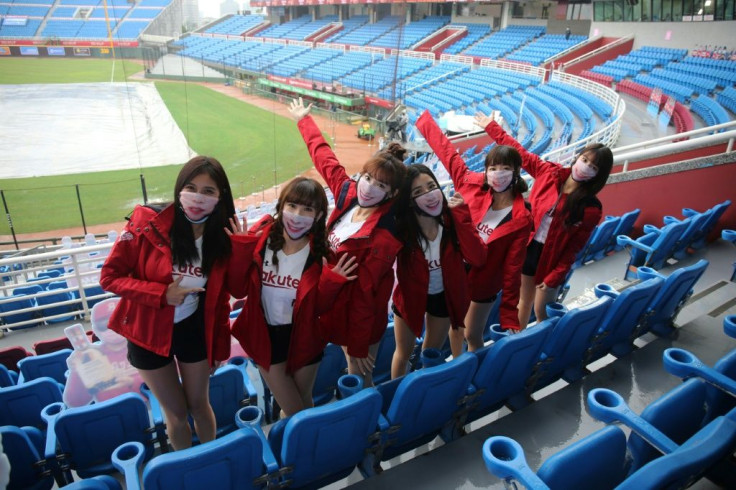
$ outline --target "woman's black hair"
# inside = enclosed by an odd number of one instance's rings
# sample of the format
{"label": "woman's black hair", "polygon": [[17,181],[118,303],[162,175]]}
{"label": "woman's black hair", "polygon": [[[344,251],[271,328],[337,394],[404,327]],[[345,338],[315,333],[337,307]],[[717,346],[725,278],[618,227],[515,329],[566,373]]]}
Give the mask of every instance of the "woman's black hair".
{"label": "woman's black hair", "polygon": [[204,223],[201,264],[204,275],[209,275],[216,260],[227,258],[231,252],[231,244],[229,236],[224,231],[225,227],[229,225],[229,220],[235,213],[234,203],[230,186],[226,173],[219,161],[210,157],[198,156],[193,158],[182,167],[177,178],[174,191],[174,221],[170,234],[173,264],[190,264],[196,261],[198,256],[192,225],[185,215],[180,202],[179,194],[195,177],[201,174],[208,174],[215,183],[219,192],[219,200],[212,212]]}
{"label": "woman's black hair", "polygon": [[[513,173],[512,184],[514,196],[522,194],[528,190],[528,186],[525,180],[520,175],[522,164],[522,159],[520,154],[516,148],[506,145],[496,145],[487,153],[484,164],[485,172],[492,164],[499,164],[508,165],[513,167]],[[484,175],[484,183],[481,188],[486,191],[491,189],[490,185],[487,181],[487,175]]]}
{"label": "woman's black hair", "polygon": [[583,155],[588,155],[590,162],[596,165],[598,169],[597,174],[589,180],[579,183],[578,187],[568,196],[562,210],[562,214],[566,216],[565,225],[570,226],[582,220],[583,215],[583,211],[590,201],[603,188],[612,169],[613,161],[613,156],[610,148],[600,143],[596,143],[587,146],[579,153],[576,159]]}
{"label": "woman's black hair", "polygon": [[309,232],[312,236],[312,247],[310,255],[321,263],[322,257],[326,257],[329,252],[329,246],[327,242],[326,219],[328,208],[328,202],[324,188],[315,180],[303,177],[297,177],[288,183],[281,192],[277,203],[276,218],[269,234],[269,248],[274,251],[272,263],[278,267],[277,252],[282,249],[285,242],[283,223],[281,217],[286,201],[312,207],[316,212],[316,218]]}
{"label": "woman's black hair", "polygon": [[[422,164],[414,164],[407,167],[406,177],[401,187],[396,205],[396,218],[399,237],[405,246],[401,252],[409,253],[412,247],[417,247],[424,249],[428,243],[428,238],[423,234],[416,217],[416,204],[411,195],[414,180],[421,174],[429,175],[434,181],[438,189],[442,189],[436,177],[428,167]],[[438,223],[443,225],[444,229],[442,241],[451,240],[455,245],[459,246],[452,218],[443,220],[443,216],[449,214],[447,200],[443,194],[443,212],[438,216],[434,218]]]}

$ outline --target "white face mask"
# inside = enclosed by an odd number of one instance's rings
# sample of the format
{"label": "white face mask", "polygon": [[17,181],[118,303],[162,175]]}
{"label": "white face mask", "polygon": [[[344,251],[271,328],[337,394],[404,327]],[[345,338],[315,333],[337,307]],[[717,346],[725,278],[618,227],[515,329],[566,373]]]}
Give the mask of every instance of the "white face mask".
{"label": "white face mask", "polygon": [[584,182],[589,180],[596,176],[598,172],[596,169],[584,163],[578,159],[572,167],[572,177],[574,181],[580,182]]}
{"label": "white face mask", "polygon": [[314,221],[314,217],[299,215],[282,209],[282,220],[284,229],[289,237],[293,240],[297,240],[305,236],[312,228]]}
{"label": "white face mask", "polygon": [[367,181],[361,177],[358,182],[357,187],[358,204],[362,207],[370,207],[378,205],[386,198],[387,192],[375,185]]}
{"label": "white face mask", "polygon": [[213,212],[215,207],[219,201],[219,198],[194,192],[185,191],[181,191],[179,195],[180,203],[186,217],[191,223],[202,223],[208,219],[209,215]]}
{"label": "white face mask", "polygon": [[429,216],[435,217],[441,214],[443,207],[443,197],[441,189],[434,189],[413,198],[418,208]]}
{"label": "white face mask", "polygon": [[495,192],[502,192],[508,189],[512,182],[513,178],[513,170],[488,170],[486,174],[487,178],[489,184]]}

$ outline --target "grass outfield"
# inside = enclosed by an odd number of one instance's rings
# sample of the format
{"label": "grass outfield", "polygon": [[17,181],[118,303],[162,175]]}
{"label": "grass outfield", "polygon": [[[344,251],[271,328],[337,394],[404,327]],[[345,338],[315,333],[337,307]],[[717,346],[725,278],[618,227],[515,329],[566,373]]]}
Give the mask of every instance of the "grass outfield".
{"label": "grass outfield", "polygon": [[111,80],[111,75],[114,75],[113,81],[122,82],[128,77],[143,70],[143,65],[137,62],[129,61],[115,61],[107,59],[80,58],[0,58],[0,84],[62,83],[77,83],[106,82]]}
{"label": "grass outfield", "polygon": [[[244,196],[288,179],[312,166],[307,151],[293,121],[198,85],[189,83],[156,82],[159,93],[193,149],[200,154],[212,156],[221,161],[226,169],[235,197]],[[80,226],[81,220],[75,184],[79,184],[79,191],[87,226],[121,221],[142,198],[140,174],[144,176],[149,199],[171,199],[176,176],[180,166],[172,166],[17,179],[0,180],[17,235]],[[90,75],[91,68],[83,66],[84,70],[77,71],[78,62],[100,61],[110,66],[107,60],[53,60],[36,59],[31,61],[53,63],[56,78],[46,77],[42,83],[77,82]],[[39,83],[35,78],[42,70],[43,63],[35,63],[25,78],[15,73],[16,83]],[[0,59],[0,82],[9,83],[6,62],[14,59]],[[10,231],[7,221],[3,219],[0,223],[0,234],[9,235]],[[64,65],[67,71],[56,70],[59,61],[69,61],[71,65]],[[25,70],[25,65],[19,63],[18,70]]]}

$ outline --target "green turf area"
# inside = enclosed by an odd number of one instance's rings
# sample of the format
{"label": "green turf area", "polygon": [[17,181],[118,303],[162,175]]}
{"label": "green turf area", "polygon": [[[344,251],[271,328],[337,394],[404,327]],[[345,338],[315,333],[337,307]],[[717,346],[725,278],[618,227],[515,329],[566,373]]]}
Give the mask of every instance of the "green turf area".
{"label": "green turf area", "polygon": [[0,58],[0,84],[60,83],[81,83],[110,81],[113,74],[113,80],[120,82],[132,75],[143,70],[143,66],[138,62],[118,60],[114,62],[109,59],[78,59],[62,58],[58,59],[40,58]]}
{"label": "green turf area", "polygon": [[[196,84],[158,81],[156,85],[165,103],[196,153],[215,157],[222,162],[228,174],[235,197],[245,196],[289,179],[312,166],[308,154],[294,122]],[[140,175],[144,175],[149,200],[171,199],[175,181],[180,165],[57,176],[0,180],[0,187],[4,192],[16,234],[29,233],[82,226],[75,184],[79,184],[79,192],[87,225],[118,222],[143,200]],[[0,224],[0,235],[10,235],[10,227],[5,219]],[[0,72],[5,73],[4,65],[0,62]],[[79,74],[73,74],[70,78],[77,78]]]}

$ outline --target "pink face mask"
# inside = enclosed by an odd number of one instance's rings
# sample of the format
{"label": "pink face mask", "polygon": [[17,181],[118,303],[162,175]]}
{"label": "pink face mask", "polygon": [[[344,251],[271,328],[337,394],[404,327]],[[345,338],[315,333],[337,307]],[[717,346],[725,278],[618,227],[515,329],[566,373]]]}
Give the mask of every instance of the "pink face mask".
{"label": "pink face mask", "polygon": [[282,212],[282,220],[284,229],[289,237],[293,240],[298,240],[308,233],[311,229],[314,222],[314,218],[309,216],[303,216],[284,210]]}
{"label": "pink face mask", "polygon": [[219,198],[194,192],[185,191],[181,191],[179,195],[181,206],[187,219],[191,222],[196,224],[205,222],[214,209],[219,201]]}
{"label": "pink face mask", "polygon": [[580,182],[584,182],[589,180],[596,176],[598,172],[597,170],[579,160],[572,166],[572,177],[574,181]]}
{"label": "pink face mask", "polygon": [[380,204],[385,198],[387,194],[384,190],[373,184],[367,181],[361,177],[358,182],[357,187],[358,204],[362,207],[371,207]]}
{"label": "pink face mask", "polygon": [[502,192],[508,189],[512,182],[513,178],[513,170],[490,170],[486,173],[488,182],[495,192]]}
{"label": "pink face mask", "polygon": [[441,189],[435,189],[413,198],[418,208],[429,216],[435,217],[441,214],[443,207],[443,197]]}

